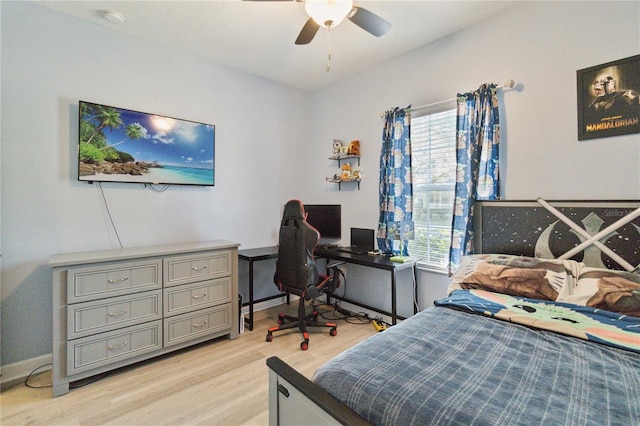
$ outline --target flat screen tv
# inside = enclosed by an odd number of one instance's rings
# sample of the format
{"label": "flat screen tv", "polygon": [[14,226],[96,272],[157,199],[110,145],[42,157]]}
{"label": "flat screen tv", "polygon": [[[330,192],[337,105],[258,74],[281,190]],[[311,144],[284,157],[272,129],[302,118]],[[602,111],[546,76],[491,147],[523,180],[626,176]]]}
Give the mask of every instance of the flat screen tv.
{"label": "flat screen tv", "polygon": [[341,205],[315,204],[305,204],[304,207],[307,214],[307,222],[319,231],[322,238],[339,239],[341,238]]}
{"label": "flat screen tv", "polygon": [[88,102],[79,101],[79,137],[78,180],[90,182],[120,182],[149,184],[214,186],[215,182],[214,174],[215,146],[215,125],[201,123]]}

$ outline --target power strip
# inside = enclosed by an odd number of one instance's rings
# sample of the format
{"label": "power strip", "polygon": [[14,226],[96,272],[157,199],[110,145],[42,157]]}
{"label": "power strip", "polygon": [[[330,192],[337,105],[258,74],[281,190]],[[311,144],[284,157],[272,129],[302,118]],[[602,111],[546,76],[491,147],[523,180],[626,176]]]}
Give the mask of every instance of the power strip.
{"label": "power strip", "polygon": [[339,313],[348,317],[352,316],[352,314],[349,310],[342,308],[337,308],[337,310]]}
{"label": "power strip", "polygon": [[371,320],[374,327],[379,332],[383,331],[387,329],[387,325],[381,318],[377,317]]}

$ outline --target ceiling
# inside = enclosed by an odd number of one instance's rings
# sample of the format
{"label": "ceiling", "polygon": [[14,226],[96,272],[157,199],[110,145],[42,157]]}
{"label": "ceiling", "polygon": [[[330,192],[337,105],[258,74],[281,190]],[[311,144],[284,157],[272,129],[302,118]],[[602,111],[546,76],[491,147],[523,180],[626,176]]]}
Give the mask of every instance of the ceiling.
{"label": "ceiling", "polygon": [[[108,1],[97,0],[54,1],[34,1],[45,7],[125,33],[299,89],[312,91],[419,47],[506,10],[519,1],[354,1],[354,5],[364,8],[384,18],[392,24],[391,30],[379,39],[346,20],[331,30],[330,38],[322,27],[309,45],[295,45],[294,42],[307,18],[303,3],[296,1],[253,1],[231,0],[205,1]],[[110,23],[101,14],[105,9],[120,12],[124,17],[123,23]],[[331,53],[330,67],[327,72],[327,54],[329,45]]]}

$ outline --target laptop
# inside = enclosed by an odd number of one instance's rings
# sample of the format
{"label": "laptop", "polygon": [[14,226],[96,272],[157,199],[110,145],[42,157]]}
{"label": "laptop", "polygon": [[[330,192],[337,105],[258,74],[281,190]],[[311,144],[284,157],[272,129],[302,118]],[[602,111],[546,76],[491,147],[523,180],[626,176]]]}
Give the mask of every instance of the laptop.
{"label": "laptop", "polygon": [[346,247],[339,248],[338,251],[357,254],[365,254],[370,251],[374,250],[374,241],[375,237],[373,229],[351,228],[350,237],[350,246]]}

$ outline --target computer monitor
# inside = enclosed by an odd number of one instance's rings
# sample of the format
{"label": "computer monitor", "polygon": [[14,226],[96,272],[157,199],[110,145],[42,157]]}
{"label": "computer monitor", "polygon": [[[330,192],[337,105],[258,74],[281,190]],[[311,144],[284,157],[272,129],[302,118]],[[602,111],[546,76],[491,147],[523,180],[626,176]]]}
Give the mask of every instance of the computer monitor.
{"label": "computer monitor", "polygon": [[305,204],[304,207],[307,214],[307,222],[319,231],[322,238],[337,239],[341,239],[341,205],[329,204]]}
{"label": "computer monitor", "polygon": [[370,251],[374,250],[375,238],[375,232],[373,229],[355,228],[351,228],[350,233],[350,243],[352,247],[357,247],[363,250]]}

